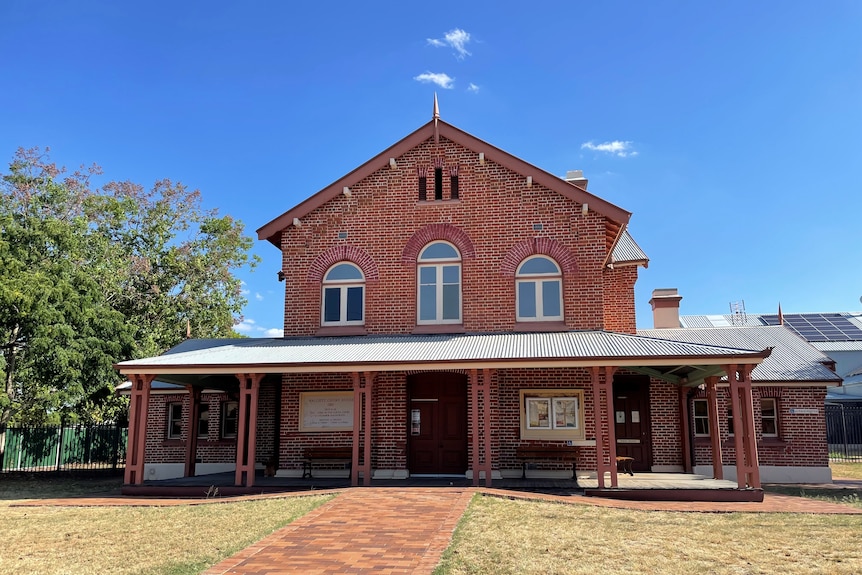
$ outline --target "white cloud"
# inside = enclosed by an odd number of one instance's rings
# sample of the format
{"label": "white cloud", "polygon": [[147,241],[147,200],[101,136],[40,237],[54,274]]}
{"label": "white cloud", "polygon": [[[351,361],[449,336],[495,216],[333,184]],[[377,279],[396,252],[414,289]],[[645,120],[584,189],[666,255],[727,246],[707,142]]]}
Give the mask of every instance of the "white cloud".
{"label": "white cloud", "polygon": [[470,42],[471,38],[470,34],[464,30],[457,28],[446,33],[443,39],[427,39],[428,44],[435,47],[444,47],[449,46],[456,50],[457,58],[461,59],[472,54],[466,49],[466,45]]}
{"label": "white cloud", "polygon": [[255,295],[255,299],[258,301],[262,301],[264,300],[264,296],[258,292],[256,292]]}
{"label": "white cloud", "polygon": [[477,93],[480,91],[480,87],[477,85],[471,82],[468,86],[467,91],[475,93]]}
{"label": "white cloud", "polygon": [[234,330],[241,333],[249,333],[255,330],[254,321],[255,320],[245,319],[234,326]]}
{"label": "white cloud", "polygon": [[414,77],[414,80],[424,83],[433,83],[445,89],[449,89],[453,88],[454,78],[449,77],[446,73],[436,73],[426,72]]}
{"label": "white cloud", "polygon": [[581,144],[581,149],[585,149],[612,154],[620,157],[635,156],[639,153],[632,149],[632,141],[616,141],[594,144],[592,141]]}
{"label": "white cloud", "polygon": [[267,337],[273,338],[280,337],[284,337],[284,330],[282,329],[278,329],[272,328],[274,329],[270,329],[266,330],[264,335]]}

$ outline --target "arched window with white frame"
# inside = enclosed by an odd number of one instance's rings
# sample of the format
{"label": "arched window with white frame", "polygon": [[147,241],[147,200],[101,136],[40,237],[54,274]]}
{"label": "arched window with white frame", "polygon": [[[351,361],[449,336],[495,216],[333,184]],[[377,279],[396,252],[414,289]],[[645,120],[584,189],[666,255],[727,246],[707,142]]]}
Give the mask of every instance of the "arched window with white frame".
{"label": "arched window with white frame", "polygon": [[420,252],[417,262],[417,296],[418,324],[446,324],[461,323],[462,300],[461,295],[461,255],[455,246],[445,241],[437,241],[429,244]]}
{"label": "arched window with white frame", "polygon": [[539,255],[527,258],[520,264],[516,272],[516,321],[563,321],[562,286],[562,276],[558,263],[546,256]]}
{"label": "arched window with white frame", "polygon": [[365,278],[361,270],[354,264],[347,262],[341,262],[332,266],[324,275],[322,288],[321,325],[328,326],[364,325],[364,310]]}

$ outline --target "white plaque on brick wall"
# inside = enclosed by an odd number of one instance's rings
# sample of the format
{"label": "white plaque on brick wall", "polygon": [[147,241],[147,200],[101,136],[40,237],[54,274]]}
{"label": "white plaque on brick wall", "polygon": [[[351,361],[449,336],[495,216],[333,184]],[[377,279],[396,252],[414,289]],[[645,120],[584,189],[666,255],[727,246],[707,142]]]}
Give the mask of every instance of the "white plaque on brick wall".
{"label": "white plaque on brick wall", "polygon": [[353,431],[353,412],[354,404],[352,391],[337,392],[300,392],[300,418],[299,431],[307,432],[324,431]]}

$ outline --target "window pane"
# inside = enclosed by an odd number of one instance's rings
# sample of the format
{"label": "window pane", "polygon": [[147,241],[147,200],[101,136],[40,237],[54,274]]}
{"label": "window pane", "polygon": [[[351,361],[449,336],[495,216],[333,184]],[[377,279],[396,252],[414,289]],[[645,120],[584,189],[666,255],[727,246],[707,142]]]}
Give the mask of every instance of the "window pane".
{"label": "window pane", "polygon": [[362,321],[363,305],[362,299],[363,297],[363,287],[349,287],[347,290],[347,321]]}
{"label": "window pane", "polygon": [[536,286],[535,282],[518,282],[518,315],[522,318],[536,318]]}
{"label": "window pane", "polygon": [[341,288],[326,288],[324,291],[324,322],[338,322],[341,318]]}
{"label": "window pane", "polygon": [[443,284],[455,284],[460,283],[460,266],[443,266]]}
{"label": "window pane", "polygon": [[763,419],[762,424],[762,431],[764,435],[770,435],[774,436],[777,435],[776,424],[775,419]]}
{"label": "window pane", "polygon": [[236,437],[237,433],[238,411],[238,404],[235,402],[229,402],[223,405],[224,410],[223,415],[223,425],[222,436],[227,438]]}
{"label": "window pane", "polygon": [[708,419],[702,418],[695,418],[695,435],[709,435],[709,430]]}
{"label": "window pane", "polygon": [[433,259],[458,259],[459,255],[456,249],[449,244],[441,243],[435,243],[424,248],[420,255],[420,260]]}
{"label": "window pane", "polygon": [[519,275],[528,274],[559,274],[560,272],[556,264],[550,259],[541,257],[537,257],[528,260],[522,264],[518,272]]}
{"label": "window pane", "polygon": [[546,317],[556,317],[561,316],[560,303],[560,283],[558,280],[542,282],[543,314]]}
{"label": "window pane", "polygon": [[359,269],[354,265],[346,263],[342,263],[335,266],[326,274],[325,281],[348,280],[362,280],[363,278]]}
{"label": "window pane", "polygon": [[419,267],[420,283],[421,285],[436,284],[436,268],[432,266]]}
{"label": "window pane", "polygon": [[695,416],[701,416],[705,417],[708,416],[708,405],[706,401],[696,400],[694,402],[694,412]]}
{"label": "window pane", "polygon": [[460,285],[443,285],[443,315],[442,319],[447,320],[456,320],[460,318]]}
{"label": "window pane", "polygon": [[761,406],[762,416],[765,418],[775,418],[775,403],[773,399],[762,399],[761,402]]}
{"label": "window pane", "polygon": [[436,286],[432,285],[422,285],[420,288],[420,300],[419,304],[420,314],[419,320],[436,320]]}
{"label": "window pane", "polygon": [[209,427],[209,406],[202,404],[200,407],[198,423],[198,436],[202,437],[206,437],[208,435]]}

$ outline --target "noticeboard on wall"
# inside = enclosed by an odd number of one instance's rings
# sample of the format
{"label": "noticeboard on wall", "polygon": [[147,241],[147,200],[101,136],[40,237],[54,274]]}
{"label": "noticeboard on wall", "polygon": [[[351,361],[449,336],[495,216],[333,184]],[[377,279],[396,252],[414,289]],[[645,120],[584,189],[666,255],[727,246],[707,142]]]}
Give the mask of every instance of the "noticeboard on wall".
{"label": "noticeboard on wall", "polygon": [[353,431],[354,395],[352,391],[335,391],[331,392],[300,392],[300,410],[299,431],[310,432]]}

